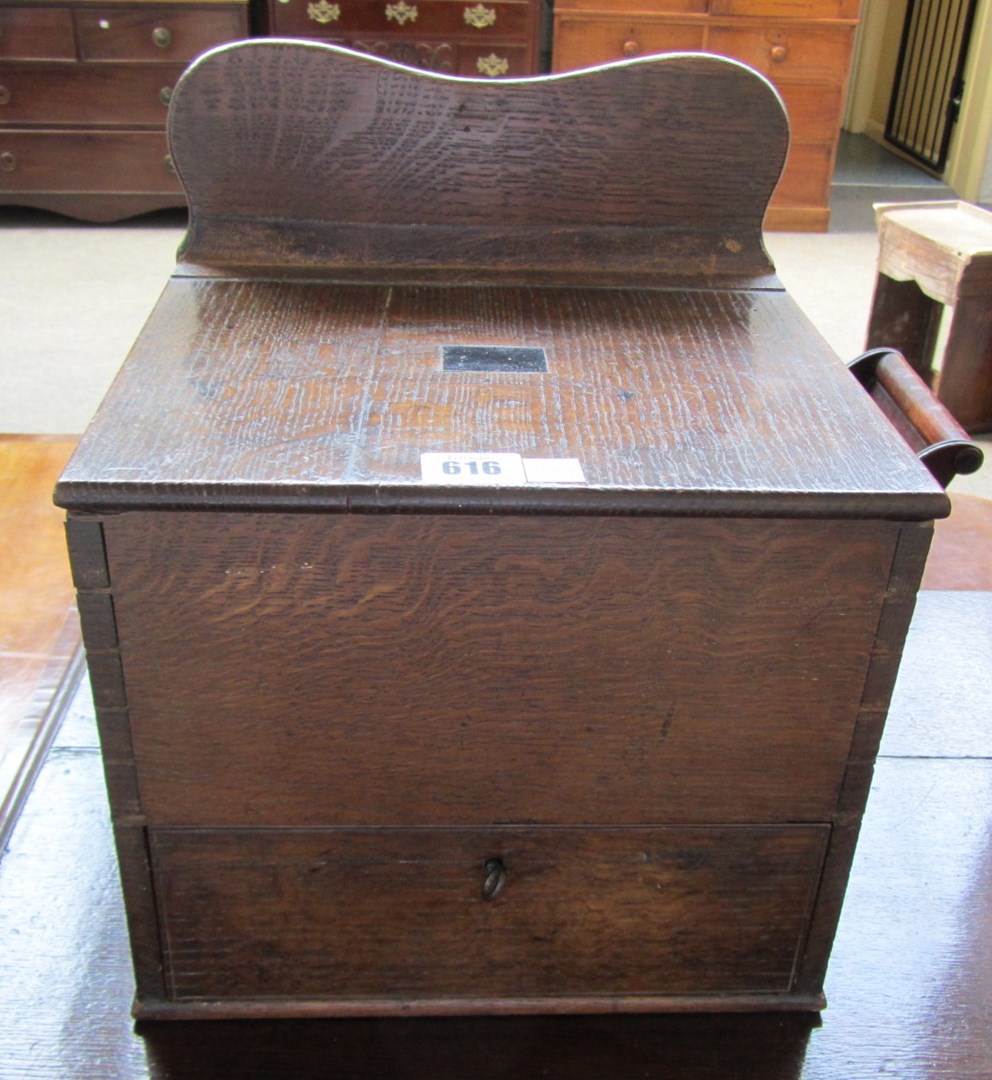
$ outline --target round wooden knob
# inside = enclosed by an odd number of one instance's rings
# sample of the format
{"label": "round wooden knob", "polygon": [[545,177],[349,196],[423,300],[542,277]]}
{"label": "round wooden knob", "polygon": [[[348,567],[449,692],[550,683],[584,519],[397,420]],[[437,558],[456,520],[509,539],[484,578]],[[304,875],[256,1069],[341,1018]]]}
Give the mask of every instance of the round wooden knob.
{"label": "round wooden knob", "polygon": [[773,62],[780,63],[784,61],[788,58],[788,48],[784,45],[779,44],[772,47],[770,51],[770,56]]}
{"label": "round wooden knob", "polygon": [[165,27],[158,27],[153,30],[152,37],[153,43],[160,48],[168,48],[172,42],[172,35],[170,30]]}
{"label": "round wooden knob", "polygon": [[622,45],[622,52],[624,56],[631,57],[639,55],[642,50],[638,41],[632,39],[625,41]]}

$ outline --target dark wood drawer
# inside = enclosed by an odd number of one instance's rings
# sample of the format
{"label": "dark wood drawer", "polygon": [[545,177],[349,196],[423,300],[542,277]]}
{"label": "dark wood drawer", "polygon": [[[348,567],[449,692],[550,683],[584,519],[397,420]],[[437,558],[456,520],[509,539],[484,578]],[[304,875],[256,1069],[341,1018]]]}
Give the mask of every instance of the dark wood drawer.
{"label": "dark wood drawer", "polygon": [[464,76],[492,78],[524,76],[531,73],[531,53],[526,47],[508,45],[494,42],[483,46],[472,46],[461,44],[458,48],[458,66],[457,73]]}
{"label": "dark wood drawer", "polygon": [[456,74],[478,78],[518,77],[533,74],[533,53],[528,47],[513,43],[490,42],[480,46],[471,46],[455,41],[419,40],[415,37],[403,37],[395,35],[356,34],[334,38],[334,43],[420,69],[447,74]]}
{"label": "dark wood drawer", "polygon": [[408,998],[432,1001],[656,996],[788,992],[818,882],[829,827],[766,828],[536,829],[531,828],[286,831],[169,831],[150,834],[165,957],[167,995],[173,1000],[279,998],[388,1002],[395,1008]]}
{"label": "dark wood drawer", "polygon": [[67,8],[24,8],[0,6],[0,59],[60,59],[73,60],[75,56],[75,44],[71,11]]}
{"label": "dark wood drawer", "polygon": [[116,61],[141,60],[167,63],[188,62],[210,47],[244,37],[246,32],[243,8],[225,9],[186,7],[126,10],[114,8],[76,10],[75,16],[81,57],[85,60]]}
{"label": "dark wood drawer", "polygon": [[[835,805],[861,699],[897,530],[885,523],[473,517],[146,512],[111,517],[104,528],[143,808],[154,825],[298,825],[476,824],[520,820],[555,824],[824,820]],[[256,394],[284,393],[281,382],[269,384],[262,367],[244,383]]]}
{"label": "dark wood drawer", "polygon": [[131,193],[182,193],[181,186],[168,161],[165,132],[63,131],[7,131],[0,132],[0,192]]}
{"label": "dark wood drawer", "polygon": [[91,64],[61,66],[21,64],[8,66],[0,77],[0,123],[83,124],[90,126],[143,125],[164,127],[172,88],[184,69],[182,65]]}
{"label": "dark wood drawer", "polygon": [[290,4],[278,3],[273,4],[274,33],[312,37],[333,36],[344,33],[388,33],[405,29],[407,33],[419,36],[458,36],[470,40],[474,34],[483,40],[529,37],[533,19],[531,6],[525,3],[446,0],[340,0],[336,3],[315,4],[310,0],[292,0]]}

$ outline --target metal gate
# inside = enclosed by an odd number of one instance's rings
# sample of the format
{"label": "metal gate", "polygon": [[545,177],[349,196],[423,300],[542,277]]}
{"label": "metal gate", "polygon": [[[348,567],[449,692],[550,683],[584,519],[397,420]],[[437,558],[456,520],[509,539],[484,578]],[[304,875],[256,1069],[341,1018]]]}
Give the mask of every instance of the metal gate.
{"label": "metal gate", "polygon": [[946,164],[952,129],[959,113],[964,87],[963,73],[977,0],[908,0],[885,133],[885,140],[929,169],[941,174]]}

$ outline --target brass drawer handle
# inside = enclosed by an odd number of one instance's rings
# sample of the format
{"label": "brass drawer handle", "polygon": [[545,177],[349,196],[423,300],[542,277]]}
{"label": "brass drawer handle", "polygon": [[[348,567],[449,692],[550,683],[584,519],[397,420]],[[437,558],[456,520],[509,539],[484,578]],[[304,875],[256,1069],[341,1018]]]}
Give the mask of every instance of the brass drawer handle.
{"label": "brass drawer handle", "polygon": [[624,56],[631,57],[639,55],[641,51],[641,47],[638,41],[632,39],[624,42],[621,47],[621,50]]}
{"label": "brass drawer handle", "polygon": [[159,100],[163,105],[168,106],[171,101],[173,93],[173,88],[169,86],[165,86],[160,89],[159,94]]}
{"label": "brass drawer handle", "polygon": [[509,63],[507,59],[499,57],[493,52],[488,57],[480,57],[477,61],[477,70],[483,75],[489,77],[496,77],[507,74],[509,70]]}
{"label": "brass drawer handle", "polygon": [[339,4],[331,4],[326,0],[320,0],[316,3],[309,3],[307,7],[307,14],[309,18],[319,24],[324,25],[337,21],[341,15],[341,9]]}
{"label": "brass drawer handle", "polygon": [[416,5],[408,5],[405,0],[399,0],[399,2],[394,4],[387,4],[385,10],[387,20],[391,20],[402,26],[406,23],[416,21],[418,14],[418,10]]}
{"label": "brass drawer handle", "polygon": [[482,896],[484,900],[490,901],[496,898],[503,889],[506,883],[507,875],[505,865],[500,858],[490,858],[485,861],[484,866],[485,876],[482,888]]}
{"label": "brass drawer handle", "polygon": [[170,30],[165,27],[158,27],[153,30],[152,39],[156,47],[164,49],[169,47],[172,43],[172,34]]}
{"label": "brass drawer handle", "polygon": [[497,11],[493,8],[487,8],[481,2],[472,7],[466,7],[464,10],[464,19],[466,23],[474,28],[483,29],[488,27],[494,25],[497,19]]}
{"label": "brass drawer handle", "polygon": [[173,175],[178,175],[171,154],[167,154],[163,159],[163,163],[166,171]]}
{"label": "brass drawer handle", "polygon": [[6,86],[0,84],[0,105],[7,105],[11,100],[11,90]]}
{"label": "brass drawer handle", "polygon": [[782,63],[788,58],[789,52],[787,46],[779,44],[772,47],[770,51],[770,56],[772,61],[778,63]]}
{"label": "brass drawer handle", "polygon": [[7,172],[12,172],[16,169],[17,161],[16,156],[10,152],[0,153],[0,170]]}

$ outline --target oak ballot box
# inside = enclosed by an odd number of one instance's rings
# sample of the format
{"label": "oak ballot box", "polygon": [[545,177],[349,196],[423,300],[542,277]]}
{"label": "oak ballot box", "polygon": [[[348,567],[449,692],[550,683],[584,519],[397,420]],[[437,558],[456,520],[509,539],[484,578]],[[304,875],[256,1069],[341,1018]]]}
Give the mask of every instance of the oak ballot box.
{"label": "oak ballot box", "polygon": [[[170,118],[171,149],[191,202],[190,228],[176,271],[59,484],[94,690],[133,948],[139,1017],[264,1016],[530,1011],[816,1009],[888,701],[933,526],[949,501],[916,454],[812,328],[776,279],[761,242],[761,217],[786,155],[787,123],[771,86],[736,62],[686,54],[501,85],[426,75],[326,45],[258,40],[206,53],[176,87]],[[922,426],[939,427],[935,457],[973,467],[951,419],[924,402]],[[899,357],[870,356],[860,378],[900,401]]]}

